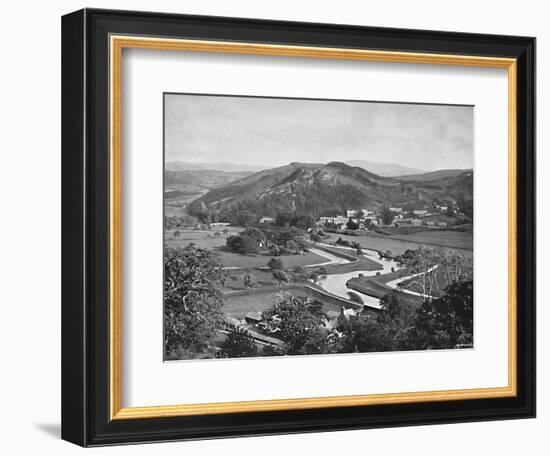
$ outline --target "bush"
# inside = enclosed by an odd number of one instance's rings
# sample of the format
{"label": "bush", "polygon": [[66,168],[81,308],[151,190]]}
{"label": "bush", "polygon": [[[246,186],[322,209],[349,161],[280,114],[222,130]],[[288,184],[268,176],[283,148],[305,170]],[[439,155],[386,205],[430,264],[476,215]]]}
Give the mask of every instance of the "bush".
{"label": "bush", "polygon": [[274,270],[272,274],[273,276],[277,281],[279,285],[282,285],[283,283],[287,283],[289,282],[289,278],[287,274],[284,271],[280,270]]}
{"label": "bush", "polygon": [[305,272],[305,268],[302,266],[297,265],[297,267],[296,265],[293,269],[293,271],[296,273],[303,273]]}
{"label": "bush", "polygon": [[317,233],[312,232],[310,235],[310,239],[314,242],[320,243],[321,241],[322,243],[322,237]]}
{"label": "bush", "polygon": [[324,275],[326,275],[328,272],[327,268],[323,266],[318,269],[319,273],[319,274]]}
{"label": "bush", "polygon": [[284,268],[284,265],[282,260],[278,258],[272,258],[268,261],[267,265],[269,269],[274,270],[281,270],[281,272]]}

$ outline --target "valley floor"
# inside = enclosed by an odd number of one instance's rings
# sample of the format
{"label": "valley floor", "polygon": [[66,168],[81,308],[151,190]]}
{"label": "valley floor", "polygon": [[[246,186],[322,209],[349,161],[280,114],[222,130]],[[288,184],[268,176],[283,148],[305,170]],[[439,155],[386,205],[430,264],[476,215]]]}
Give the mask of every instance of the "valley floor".
{"label": "valley floor", "polygon": [[[338,311],[343,307],[355,306],[352,295],[359,296],[365,305],[374,310],[380,308],[379,299],[394,288],[406,274],[394,260],[381,258],[378,253],[390,251],[393,256],[402,254],[408,249],[416,249],[421,246],[459,250],[467,255],[472,255],[472,233],[453,231],[419,232],[411,234],[387,236],[375,233],[362,233],[358,236],[330,233],[323,243],[311,244],[311,248],[302,255],[285,255],[280,257],[290,279],[289,284],[280,287],[266,264],[272,257],[267,251],[256,255],[242,255],[229,251],[225,246],[227,237],[242,232],[242,227],[227,227],[224,233],[214,230],[179,230],[178,237],[172,232],[167,232],[165,242],[168,247],[183,247],[191,243],[217,253],[229,275],[224,287],[224,311],[230,317],[244,320],[248,314],[262,312],[275,304],[281,292],[301,296],[313,296],[323,302],[325,311]],[[354,249],[333,244],[338,238],[360,243],[364,250],[363,255],[357,255]],[[419,294],[413,291],[401,291],[401,296],[408,302],[418,304],[421,300]],[[251,274],[255,284],[254,289],[244,290],[244,274]],[[309,278],[312,271],[319,275],[318,281],[314,282]]]}

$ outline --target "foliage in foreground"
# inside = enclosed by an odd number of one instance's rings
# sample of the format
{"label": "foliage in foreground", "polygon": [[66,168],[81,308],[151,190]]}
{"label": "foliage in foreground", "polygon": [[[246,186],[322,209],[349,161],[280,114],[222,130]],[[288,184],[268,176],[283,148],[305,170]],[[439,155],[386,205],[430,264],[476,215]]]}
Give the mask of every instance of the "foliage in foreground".
{"label": "foliage in foreground", "polygon": [[226,340],[222,343],[218,356],[222,358],[254,357],[258,355],[258,349],[252,337],[246,329],[242,328],[232,328],[226,338]]}
{"label": "foliage in foreground", "polygon": [[220,287],[225,278],[225,274],[217,256],[209,250],[199,248],[191,244],[184,248],[166,248],[164,266],[165,270],[164,301],[164,335],[165,357],[169,359],[182,359],[182,353],[187,358],[199,357],[203,354],[208,357],[214,348],[212,342],[215,335],[215,330],[223,325],[224,315],[222,311],[223,299]]}

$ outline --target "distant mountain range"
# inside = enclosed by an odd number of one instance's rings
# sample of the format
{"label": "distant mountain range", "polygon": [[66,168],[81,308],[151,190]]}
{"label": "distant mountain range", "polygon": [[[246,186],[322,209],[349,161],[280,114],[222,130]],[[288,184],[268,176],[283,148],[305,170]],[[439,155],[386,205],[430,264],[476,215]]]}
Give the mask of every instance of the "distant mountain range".
{"label": "distant mountain range", "polygon": [[352,160],[344,162],[351,166],[360,167],[364,169],[380,176],[390,177],[391,176],[412,175],[424,173],[427,171],[410,167],[409,167],[393,163],[376,162],[364,160]]}
{"label": "distant mountain range", "polygon": [[[197,170],[211,170],[229,172],[255,172],[271,168],[270,166],[254,165],[249,165],[221,162],[213,163],[176,161],[166,163],[166,170],[173,171],[180,171],[184,170],[188,171]],[[391,176],[412,175],[426,173],[426,171],[393,163],[387,163],[362,160],[357,159],[345,162],[346,164],[356,167],[360,167],[379,176]]]}
{"label": "distant mountain range", "polygon": [[451,178],[461,175],[473,174],[473,169],[444,169],[435,171],[422,173],[409,173],[409,175],[400,175],[399,179],[410,181],[434,181]]}
{"label": "distant mountain range", "polygon": [[193,162],[176,161],[172,162],[167,162],[164,168],[168,171],[182,171],[205,170],[209,170],[227,172],[256,172],[268,168],[267,166],[253,165],[247,165],[221,162],[211,163]]}
{"label": "distant mountain range", "polygon": [[436,202],[442,203],[459,200],[471,200],[473,196],[473,170],[446,170],[442,173],[434,172],[401,177],[386,177],[367,171],[363,167],[353,166],[339,162],[324,163],[292,163],[288,165],[264,170],[248,175],[223,185],[216,186],[189,205],[190,212],[202,213],[207,212],[227,217],[236,210],[248,210],[259,215],[273,215],[285,211],[295,211],[316,216],[340,214],[347,209],[362,208],[374,209],[387,205],[397,205],[408,208],[418,208]]}

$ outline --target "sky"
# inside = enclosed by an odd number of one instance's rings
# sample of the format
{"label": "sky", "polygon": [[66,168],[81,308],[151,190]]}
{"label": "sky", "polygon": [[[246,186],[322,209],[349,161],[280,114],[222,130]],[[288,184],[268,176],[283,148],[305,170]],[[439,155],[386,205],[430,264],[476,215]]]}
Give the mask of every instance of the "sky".
{"label": "sky", "polygon": [[176,161],[212,163],[221,162],[250,165],[279,166],[293,162],[322,163],[333,161],[365,160],[397,164],[427,170],[473,167],[473,106],[461,106],[293,99],[174,94],[165,94],[165,161]]}

